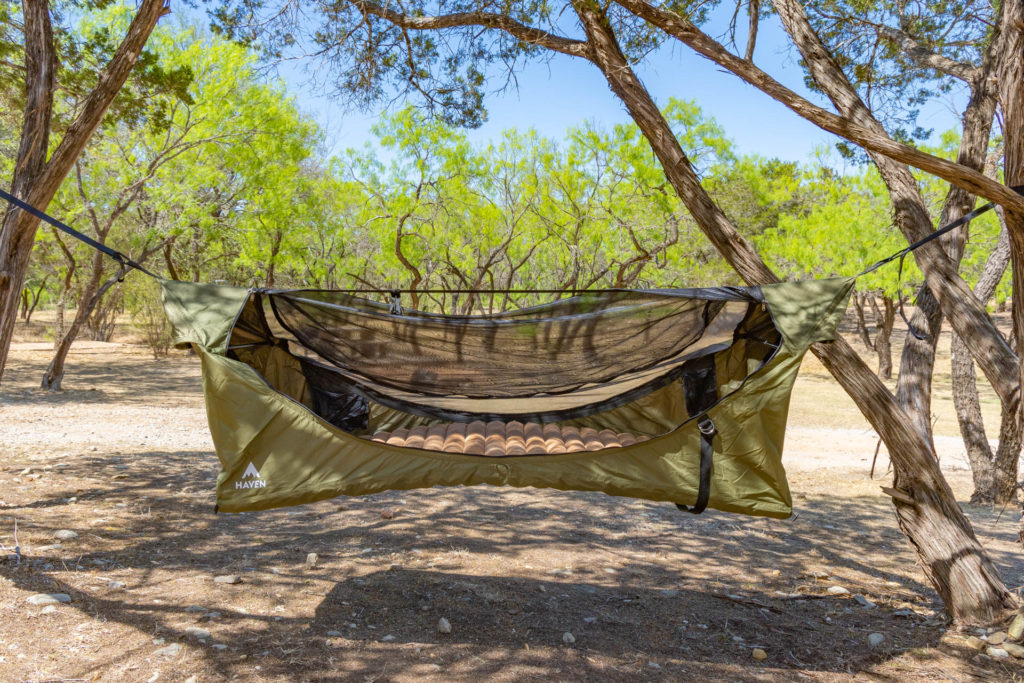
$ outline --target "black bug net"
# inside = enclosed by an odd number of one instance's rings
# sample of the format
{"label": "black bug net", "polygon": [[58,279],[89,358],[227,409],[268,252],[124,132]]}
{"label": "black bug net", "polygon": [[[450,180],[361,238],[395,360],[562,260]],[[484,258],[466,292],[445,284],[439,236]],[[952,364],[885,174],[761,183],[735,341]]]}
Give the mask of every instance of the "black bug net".
{"label": "black bug net", "polygon": [[680,290],[613,290],[589,293],[547,304],[495,315],[451,316],[416,311],[392,312],[388,306],[336,291],[298,290],[261,292],[253,297],[236,322],[229,348],[237,351],[263,342],[284,345],[296,357],[321,414],[331,406],[338,412],[352,414],[367,400],[414,414],[459,421],[474,419],[572,419],[619,407],[678,380],[701,359],[730,347],[738,339],[753,341],[751,352],[762,362],[778,344],[779,336],[765,310],[757,288],[719,288]]}

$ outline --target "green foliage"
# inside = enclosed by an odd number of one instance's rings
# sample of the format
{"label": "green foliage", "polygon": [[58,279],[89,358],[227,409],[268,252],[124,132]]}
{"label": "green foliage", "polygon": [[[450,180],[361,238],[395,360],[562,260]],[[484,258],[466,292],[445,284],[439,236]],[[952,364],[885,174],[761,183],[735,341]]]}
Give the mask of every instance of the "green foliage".
{"label": "green foliage", "polygon": [[[845,173],[835,168],[826,155],[820,155],[816,163],[803,169],[794,188],[805,198],[799,210],[779,214],[777,225],[766,229],[754,242],[768,262],[784,279],[856,275],[874,262],[905,246],[905,240],[892,225],[887,193],[873,166]],[[894,297],[911,292],[915,282],[920,282],[920,277],[912,258],[907,259],[900,282],[892,266],[864,275],[857,283],[860,289],[881,291],[885,296]]]}
{"label": "green foliage", "polygon": [[[70,123],[86,95],[96,87],[102,69],[112,56],[124,35],[136,7],[134,3],[105,1],[67,0],[51,4],[54,44],[58,66],[54,129],[59,129]],[[136,126],[147,125],[158,127],[163,121],[150,105],[154,98],[170,98],[190,103],[188,91],[193,72],[187,63],[170,69],[151,44],[147,44],[128,80],[115,99],[104,120],[105,127],[121,122]],[[21,3],[0,0],[0,98],[12,112],[20,112],[24,106],[24,39],[21,20]]]}
{"label": "green foliage", "polygon": [[[811,0],[803,4],[811,22],[861,96],[895,138],[907,142],[925,140],[933,133],[919,126],[917,118],[923,104],[964,85],[947,72],[931,68],[912,56],[892,32],[901,31],[920,53],[937,55],[949,61],[969,66],[978,65],[990,40],[998,5],[984,0],[927,0],[915,3],[889,0]],[[845,143],[839,147],[851,157],[862,155],[858,149]],[[806,80],[808,87],[816,89],[812,81]]]}
{"label": "green foliage", "polygon": [[[110,119],[57,197],[61,215],[159,270],[179,278],[261,286],[468,288],[553,288],[693,286],[739,282],[694,224],[636,126],[578,126],[557,141],[528,130],[509,130],[489,144],[475,144],[454,124],[481,112],[480,102],[435,100],[442,109],[462,111],[459,116],[434,117],[411,107],[383,117],[374,131],[376,143],[332,159],[323,158],[318,128],[300,114],[281,84],[260,76],[255,52],[240,44],[181,23],[161,26],[149,43],[148,69],[157,84]],[[905,244],[890,224],[887,195],[874,170],[852,170],[824,154],[808,165],[736,155],[725,131],[693,102],[669,100],[663,112],[713,198],[785,278],[853,274]],[[36,246],[35,274],[53,273],[45,299],[73,304],[82,289],[91,252],[83,246],[43,230]],[[73,48],[78,56],[103,54],[129,17],[125,6],[114,4],[79,14]],[[524,297],[422,296],[415,305],[460,311],[501,309],[538,301]],[[976,278],[999,231],[991,217],[974,223],[964,266],[969,278]],[[894,266],[865,277],[861,286],[896,295]],[[937,213],[945,187],[922,178],[925,193]],[[147,304],[143,295],[129,294],[125,304],[146,324]],[[633,26],[631,50],[649,49],[651,38]],[[483,84],[466,82],[443,96],[470,97]],[[921,279],[910,259],[902,279],[904,293]],[[424,33],[414,47],[427,52],[441,49]],[[945,138],[940,153],[952,155],[956,136]],[[445,77],[480,79],[464,70]],[[0,165],[9,165],[12,154],[0,154]],[[694,5],[688,9],[698,16],[706,6]]]}
{"label": "green foliage", "polygon": [[[463,132],[409,108],[384,118],[375,129],[379,146],[349,151],[338,167],[349,191],[360,190],[368,200],[364,210],[349,217],[358,227],[350,236],[349,271],[358,281],[380,287],[451,288],[536,288],[569,290],[605,286],[672,286],[688,284],[727,272],[687,215],[646,142],[634,126],[619,126],[607,131],[588,125],[570,130],[563,142],[547,140],[530,131],[507,130],[500,140],[484,146],[471,145]],[[731,146],[720,127],[691,102],[671,101],[664,110],[685,149],[700,169],[709,174],[734,162]],[[458,302],[436,300],[435,305],[473,307],[483,302],[462,300]],[[514,303],[501,297],[485,306],[508,307]]]}

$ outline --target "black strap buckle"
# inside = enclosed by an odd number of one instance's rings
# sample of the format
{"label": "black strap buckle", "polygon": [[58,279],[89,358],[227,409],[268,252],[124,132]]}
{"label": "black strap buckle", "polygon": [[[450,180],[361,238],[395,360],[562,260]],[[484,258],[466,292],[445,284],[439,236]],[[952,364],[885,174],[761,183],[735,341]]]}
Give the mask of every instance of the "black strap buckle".
{"label": "black strap buckle", "polygon": [[712,420],[705,415],[698,423],[698,430],[704,435],[714,435],[716,432],[716,428]]}

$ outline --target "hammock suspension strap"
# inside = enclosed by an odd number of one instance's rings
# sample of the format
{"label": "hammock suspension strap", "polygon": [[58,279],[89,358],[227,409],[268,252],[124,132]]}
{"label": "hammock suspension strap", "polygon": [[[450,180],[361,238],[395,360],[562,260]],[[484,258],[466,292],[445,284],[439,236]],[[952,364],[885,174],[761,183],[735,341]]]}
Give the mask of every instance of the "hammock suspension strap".
{"label": "hammock suspension strap", "polygon": [[18,198],[0,188],[0,198],[54,227],[105,254],[118,263],[121,267],[121,271],[118,276],[118,281],[123,281],[128,272],[134,269],[156,278],[157,276],[126,255],[99,242]]}
{"label": "hammock suspension strap", "polygon": [[676,503],[676,507],[680,510],[696,514],[702,513],[709,503],[713,462],[714,438],[718,431],[706,411],[716,404],[719,398],[717,386],[715,361],[714,356],[705,356],[686,362],[682,381],[684,400],[688,414],[696,417],[700,438],[700,451],[698,489],[696,500],[692,506]]}
{"label": "hammock suspension strap", "polygon": [[[901,280],[905,257],[921,246],[938,238],[982,215],[996,206],[995,202],[989,202],[975,209],[956,220],[936,230],[932,233],[905,248],[878,261],[859,273],[857,277],[870,273],[895,260],[899,260],[897,279],[897,290]],[[902,295],[898,296],[898,306],[899,312],[911,335],[920,340],[926,339],[927,335],[915,328],[905,314]],[[1024,196],[1024,185],[1009,188]]]}

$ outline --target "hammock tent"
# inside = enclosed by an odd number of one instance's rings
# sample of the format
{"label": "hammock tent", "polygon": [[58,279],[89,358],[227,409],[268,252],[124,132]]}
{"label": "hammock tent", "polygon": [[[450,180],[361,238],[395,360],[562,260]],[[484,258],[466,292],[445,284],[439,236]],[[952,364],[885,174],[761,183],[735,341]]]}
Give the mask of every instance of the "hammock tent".
{"label": "hammock tent", "polygon": [[301,504],[339,496],[428,487],[485,484],[600,492],[732,512],[781,518],[791,515],[791,499],[781,458],[790,394],[803,355],[813,342],[833,339],[855,278],[838,278],[748,287],[590,292],[544,305],[496,315],[447,316],[411,310],[401,311],[335,290],[262,290],[161,280],[164,305],[177,345],[193,345],[202,360],[203,384],[211,432],[222,468],[217,483],[218,510],[238,512]]}
{"label": "hammock tent", "polygon": [[598,291],[501,315],[449,316],[397,309],[337,291],[252,289],[164,280],[126,256],[1,189],[0,198],[112,258],[121,265],[120,278],[137,269],[161,282],[164,307],[178,346],[191,345],[202,358],[204,391],[212,437],[222,466],[217,485],[218,509],[228,512],[259,510],[385,490],[484,484],[590,491],[669,502],[697,514],[707,508],[782,519],[792,514],[791,499],[781,458],[790,395],[802,357],[813,342],[832,340],[857,277],[873,271],[908,254],[994,208],[991,201],[868,267],[857,276],[746,287]]}

